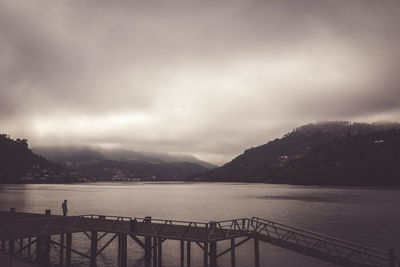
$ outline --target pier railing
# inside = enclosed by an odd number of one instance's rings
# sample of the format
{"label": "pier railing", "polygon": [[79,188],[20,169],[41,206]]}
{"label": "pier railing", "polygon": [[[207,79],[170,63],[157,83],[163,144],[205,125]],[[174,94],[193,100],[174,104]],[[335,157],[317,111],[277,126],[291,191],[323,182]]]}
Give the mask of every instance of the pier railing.
{"label": "pier railing", "polygon": [[337,263],[342,265],[371,266],[388,266],[390,260],[395,261],[395,258],[389,259],[388,253],[375,249],[363,246],[336,238],[294,227],[255,217],[250,222],[253,235],[255,235],[261,240],[322,259]]}
{"label": "pier railing", "polygon": [[[343,266],[381,266],[400,267],[400,261],[394,254],[394,250],[389,250],[389,253],[318,233],[255,217],[220,221],[202,222],[156,219],[150,217],[140,218],[121,216],[93,215],[69,216],[65,217],[45,215],[41,217],[35,216],[31,218],[16,218],[10,217],[4,220],[0,212],[0,240],[7,241],[36,237],[48,237],[54,235],[67,234],[82,232],[92,239],[95,233],[96,242],[102,238],[97,238],[97,232],[111,233],[130,236],[144,248],[146,242],[142,242],[138,237],[152,238],[157,241],[157,246],[161,246],[161,242],[168,239],[192,242],[196,242],[208,255],[206,251],[208,244],[210,244],[210,257],[216,258],[228,252],[234,253],[234,248],[251,239],[255,240],[256,251],[258,248],[258,241],[262,241]],[[216,241],[231,240],[232,247],[216,254]],[[241,237],[245,238],[236,245],[234,240]],[[259,266],[259,262],[254,265]]]}

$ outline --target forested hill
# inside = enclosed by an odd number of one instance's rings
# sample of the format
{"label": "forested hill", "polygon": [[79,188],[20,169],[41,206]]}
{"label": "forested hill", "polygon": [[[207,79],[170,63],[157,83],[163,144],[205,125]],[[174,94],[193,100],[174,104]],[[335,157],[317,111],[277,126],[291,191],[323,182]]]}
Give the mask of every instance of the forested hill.
{"label": "forested hill", "polygon": [[216,181],[231,181],[321,185],[377,185],[381,186],[400,185],[400,125],[396,123],[384,123],[374,124],[339,122],[323,122],[325,123],[309,124],[295,129],[281,138],[271,141],[264,145],[246,150],[243,154],[221,167],[192,178],[197,180]]}
{"label": "forested hill", "polygon": [[28,144],[26,139],[18,139],[14,140],[5,134],[0,134],[0,183],[60,183],[81,181],[81,177],[76,172],[66,169],[66,168],[51,162],[44,158],[35,154],[28,148]]}

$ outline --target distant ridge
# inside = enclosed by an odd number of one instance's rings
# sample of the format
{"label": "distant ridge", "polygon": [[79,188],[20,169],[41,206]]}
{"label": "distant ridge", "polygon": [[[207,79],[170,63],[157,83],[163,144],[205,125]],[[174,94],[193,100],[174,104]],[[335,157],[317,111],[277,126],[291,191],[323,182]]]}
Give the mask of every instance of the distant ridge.
{"label": "distant ridge", "polygon": [[313,124],[308,124],[295,129],[281,138],[269,142],[261,146],[249,149],[225,165],[196,176],[192,176],[191,180],[210,181],[230,181],[278,183],[314,185],[354,185],[385,186],[400,185],[400,123],[381,122],[369,124],[365,123],[353,123],[345,121],[326,121]]}
{"label": "distant ridge", "polygon": [[77,170],[82,175],[92,181],[159,181],[182,180],[186,179],[186,177],[195,173],[203,172],[216,166],[198,159],[192,156],[179,156],[157,153],[142,153],[127,149],[104,149],[91,147],[69,146],[62,147],[52,146],[47,147],[39,147],[33,148],[33,151],[51,160]]}
{"label": "distant ridge", "polygon": [[164,153],[159,153],[139,152],[129,149],[107,149],[85,146],[43,146],[31,148],[34,152],[47,158],[55,162],[63,163],[68,162],[81,162],[97,160],[109,160],[127,162],[134,162],[138,163],[142,162],[151,163],[181,163],[185,162],[189,163],[193,163],[208,169],[216,168],[217,166],[207,162],[200,160],[193,156],[189,155],[176,155]]}

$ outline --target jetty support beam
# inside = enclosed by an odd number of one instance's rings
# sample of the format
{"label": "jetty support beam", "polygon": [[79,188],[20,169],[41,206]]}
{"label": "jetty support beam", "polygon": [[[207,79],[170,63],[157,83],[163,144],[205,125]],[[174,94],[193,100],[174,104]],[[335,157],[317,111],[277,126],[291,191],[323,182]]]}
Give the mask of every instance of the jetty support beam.
{"label": "jetty support beam", "polygon": [[59,256],[60,256],[59,260],[60,266],[63,266],[64,262],[64,234],[61,234],[60,237],[60,244],[61,244],[60,248],[60,252]]}
{"label": "jetty support beam", "polygon": [[158,254],[157,252],[158,256],[158,267],[162,267],[162,239],[160,238],[158,238],[157,246]]}
{"label": "jetty support beam", "polygon": [[235,251],[235,239],[233,238],[231,238],[231,267],[235,267],[236,266]]}
{"label": "jetty support beam", "polygon": [[[210,244],[210,267],[217,267],[217,242],[215,241],[211,241]],[[214,221],[210,221],[210,237],[209,235],[210,239],[212,234],[216,229],[216,222]]]}
{"label": "jetty support beam", "polygon": [[8,242],[8,246],[9,248],[8,252],[10,255],[14,255],[15,251],[15,241],[14,239],[10,239]]}
{"label": "jetty support beam", "polygon": [[157,267],[158,260],[157,257],[158,257],[157,252],[157,238],[155,237],[153,237],[153,267]]}
{"label": "jetty support beam", "polygon": [[217,243],[216,241],[212,241],[211,243],[210,241],[210,267],[217,267]]}
{"label": "jetty support beam", "polygon": [[43,238],[38,236],[37,238],[36,236],[36,255],[35,260],[38,265],[42,265],[43,263]]}
{"label": "jetty support beam", "polygon": [[44,240],[44,244],[43,257],[43,261],[45,266],[48,266],[50,261],[50,243],[51,237],[49,236],[45,236],[43,240]]}
{"label": "jetty support beam", "polygon": [[66,236],[66,267],[71,267],[71,263],[72,243],[72,233],[67,233]]}
{"label": "jetty support beam", "polygon": [[145,240],[145,267],[150,267],[151,265],[151,258],[152,254],[151,249],[151,237],[147,237],[146,235]]}
{"label": "jetty support beam", "polygon": [[96,261],[97,253],[97,243],[98,239],[97,235],[97,231],[91,231],[91,242],[90,263],[90,267],[96,267],[97,265]]}
{"label": "jetty support beam", "polygon": [[183,267],[184,267],[184,240],[181,240],[180,243],[180,266]]}
{"label": "jetty support beam", "polygon": [[203,267],[208,267],[209,252],[208,245],[210,243],[206,242],[204,243],[203,254],[204,252],[203,257]]}
{"label": "jetty support beam", "polygon": [[254,242],[255,256],[255,267],[260,267],[259,254],[259,240],[256,238],[254,238],[255,244]]}
{"label": "jetty support beam", "polygon": [[119,234],[119,247],[118,249],[120,250],[118,254],[120,256],[120,260],[119,261],[120,265],[119,266],[123,267],[127,267],[127,234]]}
{"label": "jetty support beam", "polygon": [[[151,267],[152,253],[152,238],[149,236],[145,236],[145,267]],[[151,224],[151,218],[150,216],[146,216],[144,222],[146,224]]]}
{"label": "jetty support beam", "polygon": [[191,267],[191,241],[187,241],[187,267]]}

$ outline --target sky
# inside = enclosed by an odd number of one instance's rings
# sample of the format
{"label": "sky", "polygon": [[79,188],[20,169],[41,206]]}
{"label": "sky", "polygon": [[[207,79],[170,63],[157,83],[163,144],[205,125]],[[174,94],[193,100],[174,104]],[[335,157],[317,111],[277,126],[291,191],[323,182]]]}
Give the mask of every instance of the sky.
{"label": "sky", "polygon": [[163,1],[89,0],[85,1],[23,0],[0,0],[0,131],[14,138],[27,138],[31,147],[49,145],[81,145],[128,148],[133,150],[176,154],[189,154],[215,164],[224,164],[248,148],[263,144],[282,135],[301,125],[322,120],[345,120],[362,122],[387,121],[400,121],[400,1],[370,0],[239,0]]}

